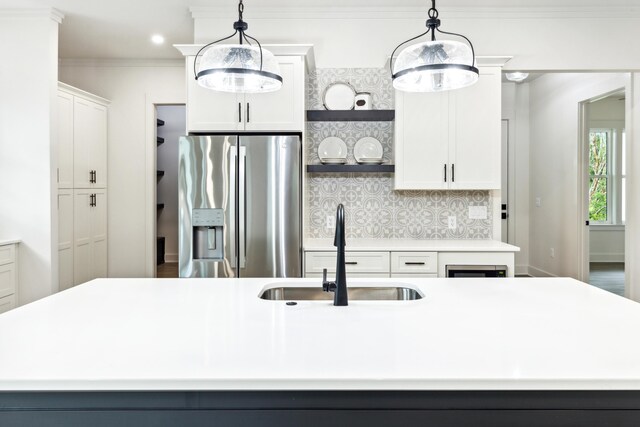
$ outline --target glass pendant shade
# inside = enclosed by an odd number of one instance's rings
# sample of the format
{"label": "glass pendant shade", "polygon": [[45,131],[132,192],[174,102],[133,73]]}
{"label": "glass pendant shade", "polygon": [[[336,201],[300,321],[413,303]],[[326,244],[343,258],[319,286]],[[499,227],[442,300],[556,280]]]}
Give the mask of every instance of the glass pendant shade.
{"label": "glass pendant shade", "polygon": [[218,91],[240,93],[263,93],[277,91],[282,87],[282,79],[278,62],[271,52],[263,48],[262,51],[256,46],[245,44],[227,44],[225,45],[213,45],[205,50],[200,59],[197,71],[197,81],[201,86]]}
{"label": "glass pendant shade", "polygon": [[399,54],[393,68],[393,85],[395,89],[410,92],[435,92],[461,88],[474,84],[478,79],[478,69],[473,66],[474,60],[472,49],[466,44],[460,42],[448,40],[433,40],[409,46]]}

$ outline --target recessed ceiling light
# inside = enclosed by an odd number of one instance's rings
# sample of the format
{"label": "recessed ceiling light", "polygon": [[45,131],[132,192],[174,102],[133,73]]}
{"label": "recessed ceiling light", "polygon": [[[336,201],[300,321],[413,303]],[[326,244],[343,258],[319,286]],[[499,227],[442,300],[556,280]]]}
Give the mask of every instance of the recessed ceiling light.
{"label": "recessed ceiling light", "polygon": [[165,39],[162,35],[158,34],[151,36],[151,41],[155,44],[160,45],[164,43]]}
{"label": "recessed ceiling light", "polygon": [[529,75],[529,73],[521,72],[508,72],[510,73],[505,73],[505,78],[506,76],[507,80],[519,83],[525,80]]}

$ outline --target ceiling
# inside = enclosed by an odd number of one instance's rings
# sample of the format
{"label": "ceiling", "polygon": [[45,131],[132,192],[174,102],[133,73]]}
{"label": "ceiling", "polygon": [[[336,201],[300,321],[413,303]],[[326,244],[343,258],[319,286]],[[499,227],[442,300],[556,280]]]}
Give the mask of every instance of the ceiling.
{"label": "ceiling", "polygon": [[[11,8],[54,7],[66,15],[60,28],[60,58],[139,58],[146,59],[181,58],[180,54],[170,45],[178,43],[191,43],[193,39],[193,22],[189,10],[190,6],[228,7],[235,11],[237,0],[0,0],[0,9]],[[245,16],[249,15],[251,5],[255,4],[262,8],[278,7],[391,7],[430,7],[428,0],[264,0],[256,1],[246,0],[245,5]],[[440,0],[437,6],[454,7],[498,7],[502,8],[533,7],[603,7],[603,0],[485,0],[481,2],[474,0]],[[640,0],[607,0],[606,7],[621,7],[640,6]],[[163,46],[153,45],[150,41],[151,34],[161,33],[167,40]]]}

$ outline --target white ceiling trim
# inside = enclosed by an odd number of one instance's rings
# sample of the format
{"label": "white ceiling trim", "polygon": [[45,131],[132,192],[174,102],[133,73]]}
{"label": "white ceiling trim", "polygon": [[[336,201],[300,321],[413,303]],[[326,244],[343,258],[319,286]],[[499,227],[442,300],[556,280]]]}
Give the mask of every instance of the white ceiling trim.
{"label": "white ceiling trim", "polygon": [[82,67],[155,67],[184,67],[184,59],[109,59],[107,58],[103,59],[65,58],[61,58],[59,61],[59,66]]}
{"label": "white ceiling trim", "polygon": [[58,10],[54,8],[31,8],[27,9],[0,9],[0,19],[32,18],[40,18],[44,17],[49,18],[60,24],[65,17],[63,13]]}
{"label": "white ceiling trim", "polygon": [[[439,8],[441,18],[475,19],[482,18],[521,19],[591,19],[595,18],[608,19],[638,19],[640,15],[640,7],[590,7],[524,8],[512,7],[508,8],[470,7],[463,8]],[[249,23],[251,19],[344,19],[348,20],[365,19],[407,19],[426,18],[428,8],[424,7],[417,8],[397,7],[293,7],[286,8],[259,7],[252,7],[245,11],[245,18]],[[190,7],[191,15],[195,19],[237,18],[237,9],[228,7],[199,7]]]}

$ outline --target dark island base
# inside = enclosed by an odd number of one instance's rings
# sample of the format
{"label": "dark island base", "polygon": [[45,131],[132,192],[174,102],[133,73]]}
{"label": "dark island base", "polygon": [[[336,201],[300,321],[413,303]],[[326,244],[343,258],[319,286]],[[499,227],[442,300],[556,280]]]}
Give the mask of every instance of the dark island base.
{"label": "dark island base", "polygon": [[474,392],[452,391],[423,392],[419,391],[279,391],[195,392],[0,392],[0,426],[84,427],[171,426],[263,426],[294,427],[338,426],[361,427],[387,426],[474,427],[516,427],[533,426],[537,427],[640,426],[640,391],[486,391]]}

